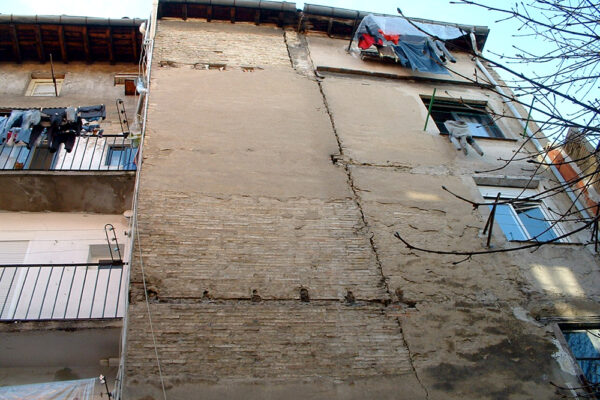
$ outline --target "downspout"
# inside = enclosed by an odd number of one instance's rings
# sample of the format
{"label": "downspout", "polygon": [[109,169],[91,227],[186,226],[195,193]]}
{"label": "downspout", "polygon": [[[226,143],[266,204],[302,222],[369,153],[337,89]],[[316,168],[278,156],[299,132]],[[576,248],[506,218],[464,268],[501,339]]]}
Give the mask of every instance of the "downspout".
{"label": "downspout", "polygon": [[141,172],[143,164],[143,158],[144,140],[146,131],[149,99],[149,94],[151,74],[154,43],[156,32],[158,4],[158,0],[153,0],[152,10],[149,21],[149,27],[146,31],[144,39],[144,46],[146,46],[146,76],[144,78],[146,90],[139,95],[144,97],[144,101],[143,114],[141,124],[141,137],[137,156],[139,161],[137,166],[134,190],[132,202],[132,214],[130,222],[130,226],[129,267],[126,274],[127,292],[128,296],[125,296],[125,302],[122,331],[121,340],[121,354],[119,366],[118,380],[118,389],[114,399],[118,400],[122,398],[123,383],[125,372],[125,360],[127,345],[128,312],[129,302],[129,288],[131,276],[132,263],[134,256],[137,221],[137,211]]}
{"label": "downspout", "polygon": [[[565,188],[565,191],[578,210],[585,218],[590,219],[590,215],[580,202],[576,195],[559,171],[558,169],[549,158],[545,150],[538,140],[531,131],[526,123],[522,119],[522,117],[512,103],[511,99],[499,85],[486,68],[480,61],[476,55],[475,60],[476,66],[480,69],[488,80],[499,94],[507,100],[505,103],[513,115],[520,123],[527,135],[527,136],[540,154],[544,154],[544,162],[551,164],[550,168],[553,173],[562,186]],[[474,46],[474,50],[478,55],[479,53]]]}

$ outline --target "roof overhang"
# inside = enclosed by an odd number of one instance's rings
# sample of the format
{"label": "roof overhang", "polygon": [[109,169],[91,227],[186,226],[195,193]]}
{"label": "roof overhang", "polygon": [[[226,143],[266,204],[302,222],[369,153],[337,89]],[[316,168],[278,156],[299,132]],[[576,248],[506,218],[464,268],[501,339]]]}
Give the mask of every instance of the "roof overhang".
{"label": "roof overhang", "polygon": [[68,62],[72,61],[99,62],[106,61],[111,63],[124,62],[138,63],[143,38],[138,28],[146,20],[125,18],[119,19],[113,19],[67,16],[28,16],[0,15],[0,61],[9,62],[37,61],[42,62],[49,61],[51,53],[54,61]]}
{"label": "roof overhang", "polygon": [[158,9],[158,18],[164,18],[166,17],[188,19],[186,18],[200,18],[208,21],[215,20],[229,21],[233,23],[238,22],[252,22],[256,24],[275,24],[279,26],[295,26],[298,19],[298,12],[295,3],[285,2],[258,0],[159,0]]}
{"label": "roof overhang", "polygon": [[[291,26],[300,31],[325,32],[331,37],[350,39],[356,28],[364,17],[370,14],[397,17],[399,15],[386,15],[342,8],[309,4],[305,4],[303,10],[297,9],[295,3],[259,0],[159,0],[158,18],[195,18],[206,19],[207,21],[216,20],[235,22],[252,22],[256,24],[271,23],[280,26]],[[490,30],[486,27],[442,22],[416,18],[410,18],[411,21],[429,24],[436,24],[456,27],[467,32],[474,32],[479,50],[483,49]],[[465,46],[471,46],[465,42]]]}

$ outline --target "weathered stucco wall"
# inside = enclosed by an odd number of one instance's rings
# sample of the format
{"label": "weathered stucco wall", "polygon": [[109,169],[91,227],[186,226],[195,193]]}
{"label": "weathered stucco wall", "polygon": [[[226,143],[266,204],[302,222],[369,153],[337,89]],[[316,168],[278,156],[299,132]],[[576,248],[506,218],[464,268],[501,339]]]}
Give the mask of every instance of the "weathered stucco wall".
{"label": "weathered stucco wall", "polygon": [[[482,158],[472,151],[466,156],[456,150],[431,121],[425,133],[422,129],[428,112],[421,99],[437,89],[442,98],[485,101],[495,113],[507,113],[499,97],[482,89],[436,83],[423,83],[331,74],[324,76],[321,86],[329,107],[343,153],[339,164],[348,166],[368,227],[374,234],[373,240],[387,283],[395,301],[415,306],[417,312],[400,318],[406,342],[411,350],[416,371],[432,398],[551,398],[555,392],[549,381],[576,381],[551,359],[556,350],[552,325],[537,324],[530,318],[593,316],[598,313],[598,268],[596,260],[589,251],[575,245],[556,245],[544,247],[540,250],[482,256],[454,265],[460,258],[409,250],[393,236],[397,231],[410,243],[419,247],[440,250],[483,250],[486,238],[480,234],[489,213],[487,209],[473,210],[470,204],[460,201],[443,190],[442,185],[464,197],[482,200],[473,178],[480,171],[492,170],[504,164],[522,142],[518,135],[523,131],[514,120],[504,119],[497,123],[509,140],[477,139],[485,154]],[[487,172],[503,181],[503,176],[529,176],[532,167],[525,162],[518,162],[498,172]],[[493,240],[494,248],[511,247],[497,225]],[[565,210],[569,204],[567,197],[555,196],[552,201],[555,210]],[[348,61],[330,56],[322,62],[333,68],[345,65]],[[540,177],[540,190],[556,185],[549,173]],[[317,47],[324,53],[322,42],[310,39],[310,49]],[[584,236],[576,236],[573,241],[585,241]]]}
{"label": "weathered stucco wall", "polygon": [[[0,185],[5,189],[0,194],[0,209],[12,211],[55,211],[59,212],[82,211],[105,213],[120,213],[131,208],[134,174],[130,172],[109,173],[73,172],[37,172],[8,170],[0,172]],[[115,102],[119,98],[123,100],[130,124],[132,124],[137,100],[136,96],[124,96],[124,85],[115,85],[114,75],[124,73],[137,74],[137,67],[126,64],[115,64],[54,63],[55,74],[64,74],[64,81],[58,97],[25,96],[32,77],[50,73],[50,64],[26,63],[17,65],[2,63],[0,67],[0,108],[31,108],[81,106],[105,104],[107,116],[100,124],[105,134],[121,134],[122,130]],[[78,146],[69,155],[62,150],[57,154],[66,160],[56,159],[54,168],[78,170],[107,169],[106,163],[108,144],[127,145],[130,141],[122,138],[96,139],[78,141]],[[1,168],[11,168],[15,160],[6,158],[8,149],[0,146],[4,153]],[[13,158],[20,153],[21,146],[13,150]]]}
{"label": "weathered stucco wall", "polygon": [[20,64],[1,63],[0,68],[0,93],[1,97],[0,107],[27,108],[81,106],[101,104],[106,104],[107,117],[102,126],[106,133],[114,133],[121,132],[115,101],[119,98],[123,99],[127,110],[131,118],[135,105],[135,96],[125,96],[123,85],[114,85],[114,74],[125,73],[132,73],[137,75],[137,67],[130,64],[119,64],[113,65],[101,63],[88,64],[76,62],[66,64],[62,63],[54,63],[55,74],[64,74],[64,81],[58,97],[24,96],[33,74],[43,74],[46,78],[50,73],[50,63],[43,64],[27,62]]}
{"label": "weathered stucco wall", "polygon": [[[114,366],[101,365],[100,361],[118,357],[120,340],[121,320],[110,320],[86,321],[58,321],[4,322],[0,323],[0,345],[2,352],[0,363],[0,386],[23,385],[68,380],[96,378],[101,374],[107,375],[111,388],[114,383],[111,378],[116,376],[117,370]],[[106,393],[104,386],[98,383],[95,388],[94,400],[102,398],[100,392]]]}
{"label": "weathered stucco wall", "polygon": [[[382,398],[390,398],[390,388],[400,386],[421,396],[396,318],[381,304],[390,300],[345,173],[330,161],[338,149],[318,85],[292,69],[282,31],[273,28],[174,21],[160,22],[156,54],[190,59],[185,64],[155,62],[139,209],[141,245],[162,366],[169,392],[176,397],[190,397],[197,389],[215,398],[221,396],[260,398],[294,392],[337,397],[364,397],[365,393],[381,392]],[[155,360],[146,352],[148,339],[139,269],[134,269],[128,337],[126,394],[131,398],[157,394]],[[198,46],[213,31],[224,51],[245,56],[242,62],[231,56],[224,71],[193,67],[198,63],[224,62],[222,52],[207,53],[190,49],[188,44],[174,49],[171,38],[185,31],[188,42]],[[301,289],[307,289],[308,298],[301,300]],[[256,67],[252,73],[236,67]],[[362,389],[352,394],[352,384]],[[382,346],[390,349],[383,355]]]}
{"label": "weathered stucco wall", "polygon": [[[488,210],[477,211],[440,189],[443,184],[462,196],[481,199],[473,178],[474,172],[497,167],[519,144],[519,125],[514,121],[498,122],[509,140],[479,139],[486,156],[459,154],[433,123],[423,132],[427,110],[420,97],[430,95],[435,86],[443,97],[485,101],[497,112],[504,112],[501,100],[480,88],[449,83],[383,79],[358,75],[324,74],[318,78],[309,70],[317,65],[350,68],[347,53],[330,51],[343,41],[300,36],[274,28],[190,21],[161,21],[158,29],[139,208],[140,245],[159,356],[168,394],[178,398],[194,398],[200,390],[208,398],[400,398],[458,399],[553,398],[551,382],[577,382],[551,358],[557,350],[551,326],[540,325],[528,316],[597,315],[596,258],[572,244],[549,246],[537,251],[479,257],[454,265],[457,258],[409,251],[392,235],[397,231],[418,247],[482,250],[486,239],[480,235]],[[125,396],[131,399],[161,397],[142,284],[140,258],[133,266],[126,364]],[[493,241],[496,247],[510,246],[496,225]],[[472,71],[472,62],[459,54],[457,68]],[[502,175],[523,175],[522,164],[503,170]],[[228,64],[223,70],[205,69],[205,64]],[[564,274],[573,276],[565,287]],[[548,176],[539,185],[549,184]]]}

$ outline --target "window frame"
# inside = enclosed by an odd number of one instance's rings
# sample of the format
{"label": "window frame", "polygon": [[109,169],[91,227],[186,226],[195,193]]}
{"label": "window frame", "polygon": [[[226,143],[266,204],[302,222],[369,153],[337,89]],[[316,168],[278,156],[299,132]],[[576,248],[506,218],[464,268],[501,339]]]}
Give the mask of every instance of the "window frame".
{"label": "window frame", "polygon": [[[500,200],[507,200],[519,198],[527,198],[535,195],[540,192],[535,189],[529,189],[514,187],[492,186],[486,186],[478,185],[479,192],[486,202],[493,202],[499,192],[501,193]],[[533,238],[534,235],[530,234],[525,223],[524,223],[512,204],[504,204],[508,206],[515,223],[519,228],[521,233],[525,239],[517,239],[509,238],[505,230],[499,220],[495,217],[495,222],[499,225],[507,241],[517,241],[539,242]],[[540,211],[544,218],[551,227],[548,232],[552,232],[555,237],[559,237],[565,234],[566,231],[560,222],[556,223],[553,227],[550,221],[553,219],[548,208],[547,199],[543,200],[524,200],[533,203],[537,203]],[[568,237],[553,241],[555,243],[571,243]],[[549,204],[555,208],[554,204]]]}
{"label": "window frame", "polygon": [[[121,167],[125,168],[125,167],[134,162],[135,156],[134,152],[135,148],[129,144],[125,143],[126,144],[109,144],[104,162],[104,165],[109,168],[114,167],[118,168]],[[119,156],[117,163],[113,165],[111,162],[115,150],[121,151],[123,155],[129,153],[129,157],[125,156],[126,157]]]}
{"label": "window frame", "polygon": [[[448,131],[443,123],[451,119],[440,120],[439,113],[448,113],[456,120],[460,120],[459,114],[466,114],[474,117],[478,116],[487,121],[481,121],[481,128],[486,131],[487,135],[481,135],[473,131],[471,133],[474,138],[509,140],[515,140],[507,135],[498,125],[494,119],[490,114],[488,103],[474,100],[470,100],[459,102],[435,98],[429,116],[432,120],[442,135],[447,135]],[[425,107],[429,109],[429,104],[431,100],[431,96],[420,96]]]}
{"label": "window frame", "polygon": [[600,324],[596,323],[576,323],[572,322],[562,323],[551,323],[556,338],[562,348],[568,356],[580,382],[583,385],[588,385],[592,384],[586,376],[576,356],[568,342],[565,333],[579,331],[596,330],[600,330]]}
{"label": "window frame", "polygon": [[[25,96],[36,97],[55,97],[56,95],[53,90],[51,94],[36,94],[35,92],[38,86],[50,84],[53,89],[54,85],[52,78],[31,78],[28,86],[26,90]],[[62,87],[64,82],[64,78],[56,78],[56,86],[59,97],[60,95]]]}

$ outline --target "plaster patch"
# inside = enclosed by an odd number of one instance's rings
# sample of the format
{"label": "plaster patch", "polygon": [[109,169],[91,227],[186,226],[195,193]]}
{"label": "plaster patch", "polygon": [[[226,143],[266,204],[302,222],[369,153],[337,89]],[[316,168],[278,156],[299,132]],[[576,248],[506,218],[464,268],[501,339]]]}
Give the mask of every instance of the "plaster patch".
{"label": "plaster patch", "polygon": [[543,326],[540,324],[534,319],[529,315],[528,311],[523,308],[519,306],[512,308],[513,314],[516,318],[524,322],[532,323],[536,326]]}
{"label": "plaster patch", "polygon": [[570,357],[565,351],[560,344],[558,340],[552,339],[553,344],[555,345],[558,350],[551,356],[556,360],[560,367],[563,371],[574,376],[578,375],[577,374],[574,367]]}

